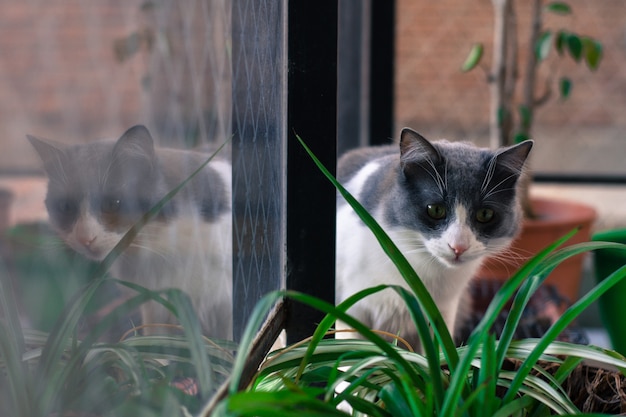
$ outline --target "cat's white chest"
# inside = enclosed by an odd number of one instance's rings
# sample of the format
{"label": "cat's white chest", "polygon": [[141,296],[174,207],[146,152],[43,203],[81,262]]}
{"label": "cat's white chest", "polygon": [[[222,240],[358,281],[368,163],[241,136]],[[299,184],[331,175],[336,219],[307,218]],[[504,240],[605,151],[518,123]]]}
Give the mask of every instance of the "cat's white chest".
{"label": "cat's white chest", "polygon": [[232,246],[230,212],[218,221],[207,223],[198,215],[181,216],[171,220],[166,224],[155,222],[146,225],[137,237],[128,251],[115,266],[121,278],[138,283],[152,289],[160,289],[176,287],[188,293],[192,298],[217,295],[230,295],[230,284],[232,273]]}

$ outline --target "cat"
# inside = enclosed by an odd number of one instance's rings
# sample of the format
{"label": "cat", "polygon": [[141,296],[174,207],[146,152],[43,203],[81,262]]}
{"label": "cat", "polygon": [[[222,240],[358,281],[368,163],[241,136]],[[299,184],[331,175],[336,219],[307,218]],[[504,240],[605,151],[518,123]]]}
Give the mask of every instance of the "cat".
{"label": "cat", "polygon": [[[78,145],[65,145],[26,135],[41,159],[49,181],[45,203],[52,227],[73,250],[95,261],[102,261],[138,219],[208,159],[210,155],[192,150],[180,150],[156,147],[147,127],[140,125],[128,129],[118,140],[104,140]],[[142,228],[132,242],[113,263],[110,273],[115,277],[154,290],[177,287],[188,294],[197,313],[205,335],[225,339],[232,338],[232,300],[231,164],[225,160],[214,159],[195,177]],[[173,316],[155,301],[141,305],[141,317],[144,324],[174,323]],[[146,327],[144,334],[169,333],[156,327]]]}
{"label": "cat", "polygon": [[[420,277],[440,310],[448,328],[453,333],[459,318],[469,311],[467,285],[485,258],[499,254],[506,250],[518,231],[522,215],[519,199],[518,183],[533,142],[529,141],[495,151],[479,148],[467,143],[441,141],[431,142],[409,128],[401,131],[400,146],[394,145],[356,149],[343,155],[338,162],[337,178],[377,221],[393,240]],[[341,302],[358,291],[381,284],[394,284],[409,288],[392,262],[386,257],[374,236],[344,200],[340,198],[337,209],[336,301]],[[380,329],[402,337],[415,349],[420,349],[416,328],[397,293],[387,288],[354,305],[348,312],[373,329]],[[338,328],[346,327],[339,322]]]}

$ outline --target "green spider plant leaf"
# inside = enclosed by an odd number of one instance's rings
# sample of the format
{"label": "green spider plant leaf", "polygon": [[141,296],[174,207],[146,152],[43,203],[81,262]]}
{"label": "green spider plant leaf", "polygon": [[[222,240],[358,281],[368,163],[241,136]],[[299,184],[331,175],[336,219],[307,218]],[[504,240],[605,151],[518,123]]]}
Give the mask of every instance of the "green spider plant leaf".
{"label": "green spider plant leaf", "polygon": [[[585,309],[613,286],[626,277],[626,265],[616,271],[600,283],[566,310],[563,314],[548,330],[534,349],[528,356],[520,368],[507,393],[504,400],[512,400],[516,395],[516,390],[522,386],[524,379],[530,372],[532,368],[540,357],[554,341],[559,334]],[[543,262],[539,269],[539,273],[543,275],[552,270],[566,259],[592,249],[619,248],[626,251],[626,245],[612,243],[596,242],[587,243],[569,246],[556,252]]]}

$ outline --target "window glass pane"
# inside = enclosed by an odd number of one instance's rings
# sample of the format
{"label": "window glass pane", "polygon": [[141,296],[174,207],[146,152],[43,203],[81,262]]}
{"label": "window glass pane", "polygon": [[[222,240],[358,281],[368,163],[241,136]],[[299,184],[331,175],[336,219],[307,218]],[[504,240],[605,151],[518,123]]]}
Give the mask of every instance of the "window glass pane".
{"label": "window glass pane", "polygon": [[[191,384],[205,399],[228,374],[234,346],[230,340],[238,336],[252,308],[262,294],[282,285],[284,265],[283,197],[284,117],[283,2],[210,0],[194,1],[10,1],[1,5],[0,36],[0,208],[2,298],[16,301],[16,309],[5,303],[0,316],[27,328],[25,349],[40,347],[43,339],[34,338],[31,330],[57,333],[61,314],[71,327],[66,336],[96,342],[120,343],[133,352],[144,350],[162,361],[148,363],[145,378],[154,386],[164,381],[180,389],[180,378],[191,377]],[[94,282],[99,263],[128,230],[226,141],[227,145],[147,222],[116,260],[90,302],[75,314],[67,306],[77,306],[78,292]],[[184,316],[187,296],[206,335],[217,340],[218,346],[206,344],[209,355],[194,355],[193,349],[176,350],[161,339],[144,346],[136,334],[183,336],[167,307]],[[87,414],[100,414],[102,405],[72,392],[92,383],[90,378],[57,386],[49,382],[50,400],[42,403],[50,415],[71,403],[74,410],[88,410]],[[168,303],[122,304],[133,297],[158,298],[154,294],[117,284],[115,277],[158,292]],[[18,415],[19,405],[0,394],[0,415]],[[184,290],[183,300],[168,288]],[[122,371],[114,381],[131,378]],[[212,372],[200,372],[209,361]],[[182,320],[189,330],[195,321]],[[109,375],[98,374],[105,383]],[[163,402],[178,400],[164,396]],[[149,395],[147,388],[137,395]]]}
{"label": "window glass pane", "polygon": [[233,270],[235,337],[240,337],[249,316],[256,303],[262,295],[283,285],[285,257],[284,239],[285,129],[285,82],[286,72],[284,44],[284,2],[272,0],[234,0],[233,5],[233,183],[233,212],[234,266]]}

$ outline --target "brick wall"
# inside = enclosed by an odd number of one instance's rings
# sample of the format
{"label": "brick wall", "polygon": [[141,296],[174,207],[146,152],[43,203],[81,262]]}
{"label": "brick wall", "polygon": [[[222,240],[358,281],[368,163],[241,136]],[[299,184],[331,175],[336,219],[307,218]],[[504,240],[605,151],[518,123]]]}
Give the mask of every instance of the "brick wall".
{"label": "brick wall", "polygon": [[0,7],[0,136],[4,150],[0,155],[0,168],[7,170],[29,164],[33,157],[25,139],[26,133],[63,140],[67,138],[76,141],[83,137],[104,136],[136,119],[141,95],[139,79],[143,69],[140,61],[120,66],[113,54],[112,39],[125,35],[132,27],[132,15],[138,11],[139,0],[130,1],[122,8],[120,2],[108,1],[97,2],[97,6],[78,0],[27,2],[16,0],[5,0]]}
{"label": "brick wall", "polygon": [[[160,137],[166,140],[172,137],[205,136],[225,128],[216,121],[228,119],[230,87],[228,78],[227,45],[229,13],[225,0],[147,2],[143,0],[41,0],[37,1],[3,0],[0,6],[0,144],[0,172],[13,172],[34,169],[40,165],[24,137],[27,133],[67,142],[79,142],[105,137],[116,137],[133,124],[144,123]],[[115,50],[125,38],[131,45],[134,32],[139,34],[139,47],[136,51],[130,46],[124,60]]]}

